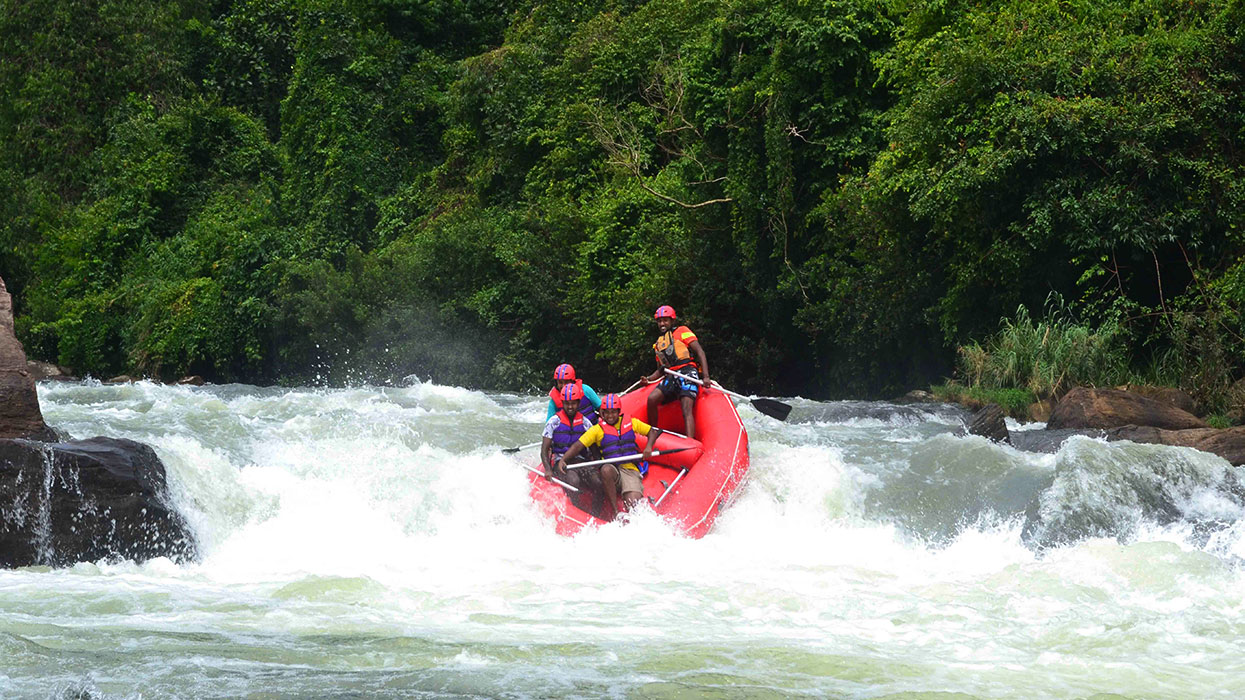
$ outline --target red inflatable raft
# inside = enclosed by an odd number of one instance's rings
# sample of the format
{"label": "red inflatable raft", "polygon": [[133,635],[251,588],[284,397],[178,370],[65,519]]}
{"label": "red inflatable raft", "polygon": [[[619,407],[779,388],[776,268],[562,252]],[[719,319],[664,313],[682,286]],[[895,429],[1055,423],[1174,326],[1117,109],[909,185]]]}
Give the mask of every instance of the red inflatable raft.
{"label": "red inflatable raft", "polygon": [[[729,396],[715,390],[703,390],[695,408],[697,441],[666,433],[658,437],[655,450],[690,448],[673,454],[653,457],[644,480],[644,497],[657,513],[673,523],[689,537],[703,537],[713,525],[721,509],[729,503],[749,468],[748,436]],[[531,495],[542,513],[554,521],[557,533],[568,536],[576,534],[587,525],[604,521],[579,508],[564,489],[535,474],[529,474],[531,481]],[[648,422],[646,400],[651,388],[634,391],[622,397],[624,414]],[[672,402],[660,408],[656,427],[683,433],[684,423],[679,402]],[[636,435],[641,450],[645,446],[646,438]],[[686,472],[680,480],[679,475],[685,467]]]}

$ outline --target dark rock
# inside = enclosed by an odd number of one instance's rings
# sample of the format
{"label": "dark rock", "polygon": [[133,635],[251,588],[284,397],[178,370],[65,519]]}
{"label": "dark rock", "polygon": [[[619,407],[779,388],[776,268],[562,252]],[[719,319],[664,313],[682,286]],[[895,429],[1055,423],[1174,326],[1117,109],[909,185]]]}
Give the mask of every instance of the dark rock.
{"label": "dark rock", "polygon": [[1132,425],[1152,426],[1173,430],[1208,427],[1205,422],[1193,415],[1172,405],[1116,389],[1091,389],[1079,387],[1069,392],[1060,400],[1047,423],[1049,429],[1076,428],[1097,428],[1106,429]]}
{"label": "dark rock", "polygon": [[144,560],[164,556],[180,561],[195,556],[196,543],[184,519],[168,503],[165,467],[150,446],[130,440],[98,437],[92,439],[52,444],[20,440],[0,440],[0,568],[34,565],[65,566],[76,562],[106,559]]}
{"label": "dark rock", "polygon": [[1189,447],[1220,456],[1235,466],[1245,465],[1245,425],[1226,429],[1204,428],[1177,430],[1166,430],[1149,426],[1141,426],[1129,425],[1107,431],[1107,437],[1111,440],[1125,440],[1142,443]]}
{"label": "dark rock", "polygon": [[986,437],[995,442],[1010,442],[1008,430],[1005,421],[1005,414],[999,404],[988,404],[974,414],[966,426],[969,433]]}
{"label": "dark rock", "polygon": [[1051,454],[1056,453],[1065,441],[1074,436],[1084,436],[1094,438],[1106,437],[1105,431],[1098,429],[1049,429],[1047,430],[1032,430],[1014,431],[1010,433],[1010,442],[1013,447],[1023,451],[1044,453]]}
{"label": "dark rock", "polygon": [[28,369],[24,349],[15,336],[12,312],[12,302],[2,279],[0,279],[0,438],[29,438],[39,440],[56,440],[56,435],[44,422],[39,405],[34,381]]}

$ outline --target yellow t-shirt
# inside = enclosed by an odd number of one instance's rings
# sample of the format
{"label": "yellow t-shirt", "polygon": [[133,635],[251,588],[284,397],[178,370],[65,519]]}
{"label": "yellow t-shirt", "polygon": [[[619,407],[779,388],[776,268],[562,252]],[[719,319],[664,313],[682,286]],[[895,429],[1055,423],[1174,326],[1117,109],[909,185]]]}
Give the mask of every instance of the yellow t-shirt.
{"label": "yellow t-shirt", "polygon": [[[579,442],[586,448],[591,447],[600,443],[604,436],[604,432],[600,422],[590,428],[579,438]],[[650,425],[636,418],[631,418],[632,429],[637,435],[647,436],[651,429]],[[619,464],[620,468],[626,468],[635,471],[639,471],[638,467],[635,463],[629,462]],[[617,428],[621,426],[621,420],[618,426],[614,426]]]}

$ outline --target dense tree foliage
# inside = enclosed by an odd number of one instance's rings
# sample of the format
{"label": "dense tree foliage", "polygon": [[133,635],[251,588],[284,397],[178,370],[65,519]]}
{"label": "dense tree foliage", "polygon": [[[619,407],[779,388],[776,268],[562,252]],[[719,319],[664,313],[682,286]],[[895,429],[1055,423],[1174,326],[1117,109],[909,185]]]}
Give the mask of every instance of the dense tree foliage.
{"label": "dense tree foliage", "polygon": [[702,337],[716,375],[743,389],[822,396],[889,393],[950,374],[958,346],[991,335],[1020,306],[1039,314],[1054,291],[1086,325],[1105,324],[1131,349],[1134,366],[1208,396],[1222,396],[1245,369],[1245,104],[1245,10],[1240,0],[1033,1],[733,0],[300,0],[118,1],[40,4],[15,2],[0,20],[0,128],[0,273],[16,292],[20,332],[33,353],[99,375],[128,371],[167,378],[194,371],[219,381],[381,381],[412,374],[473,386],[524,388],[542,385],[552,364],[569,360],[604,387],[649,370],[653,307],[670,302]]}

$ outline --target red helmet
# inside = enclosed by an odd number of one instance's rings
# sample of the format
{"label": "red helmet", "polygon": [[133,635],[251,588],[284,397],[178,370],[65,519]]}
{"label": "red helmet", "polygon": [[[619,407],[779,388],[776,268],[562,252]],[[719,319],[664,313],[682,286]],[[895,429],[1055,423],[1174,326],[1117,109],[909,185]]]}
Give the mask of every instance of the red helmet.
{"label": "red helmet", "polygon": [[[578,410],[580,401],[576,391],[576,386],[573,384],[568,384],[561,389],[562,404],[561,408],[567,409],[573,407]],[[568,410],[568,416],[571,412]]]}
{"label": "red helmet", "polygon": [[564,363],[559,365],[555,368],[554,377],[555,380],[575,380],[575,369],[569,364]]}
{"label": "red helmet", "polygon": [[601,409],[622,409],[622,405],[620,397],[615,393],[609,393],[602,398]]}
{"label": "red helmet", "polygon": [[665,317],[674,318],[678,317],[675,311],[671,306],[663,305],[656,309],[654,316],[655,319],[659,319]]}

